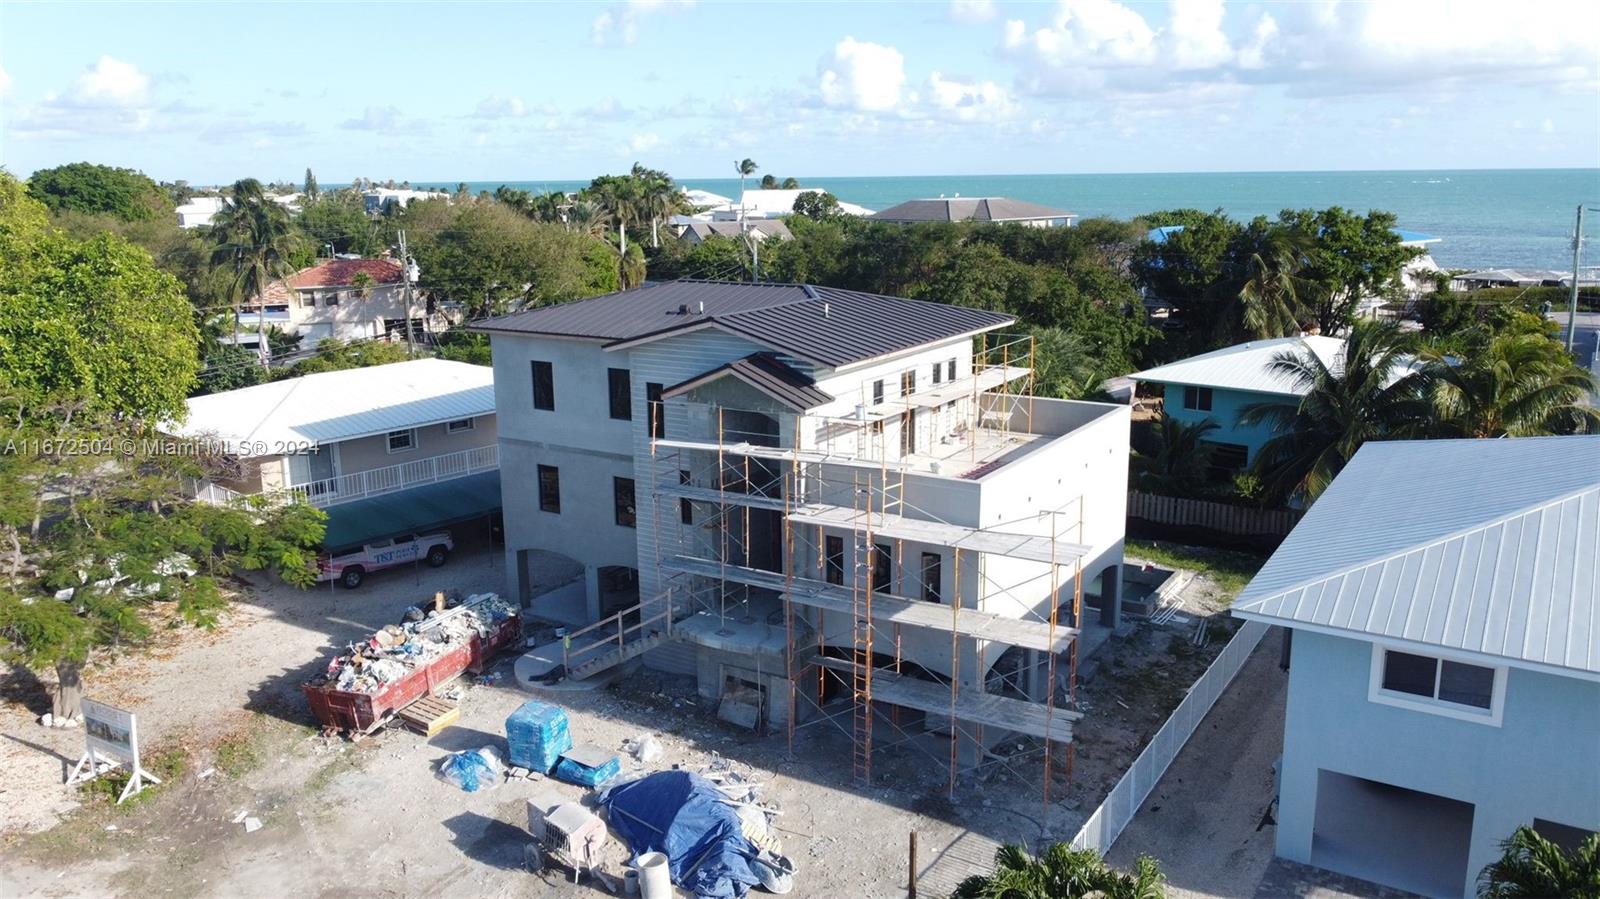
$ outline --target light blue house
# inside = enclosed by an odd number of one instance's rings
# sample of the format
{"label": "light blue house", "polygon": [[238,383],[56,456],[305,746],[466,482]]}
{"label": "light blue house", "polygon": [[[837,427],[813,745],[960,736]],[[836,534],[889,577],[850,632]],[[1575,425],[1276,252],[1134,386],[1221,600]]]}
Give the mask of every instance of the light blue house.
{"label": "light blue house", "polygon": [[1429,896],[1470,897],[1481,869],[1501,855],[1497,844],[1523,824],[1570,846],[1600,830],[1600,480],[1600,436],[1367,443],[1235,602],[1233,614],[1291,628],[1288,693],[1277,819],[1278,855]]}
{"label": "light blue house", "polygon": [[1212,458],[1219,468],[1242,468],[1253,461],[1263,445],[1276,435],[1270,425],[1241,425],[1238,415],[1252,404],[1295,404],[1306,391],[1291,378],[1272,369],[1272,361],[1281,354],[1314,354],[1332,368],[1340,364],[1345,342],[1339,338],[1308,336],[1261,340],[1233,346],[1150,369],[1130,376],[1136,381],[1163,387],[1164,413],[1190,426],[1210,419],[1219,425],[1206,439],[1217,447]]}

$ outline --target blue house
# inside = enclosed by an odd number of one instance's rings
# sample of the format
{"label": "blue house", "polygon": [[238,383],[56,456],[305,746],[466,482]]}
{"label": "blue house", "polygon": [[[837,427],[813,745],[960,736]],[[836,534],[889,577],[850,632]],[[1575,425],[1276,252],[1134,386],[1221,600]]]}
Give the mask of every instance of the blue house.
{"label": "blue house", "polygon": [[1277,819],[1277,855],[1428,896],[1471,897],[1480,871],[1501,855],[1498,843],[1526,824],[1570,847],[1600,830],[1600,492],[1600,436],[1571,437],[1366,443],[1235,602],[1232,614],[1289,628],[1287,700]]}
{"label": "blue house", "polygon": [[1306,391],[1291,378],[1272,369],[1272,361],[1281,354],[1313,354],[1331,367],[1337,367],[1346,343],[1340,338],[1305,336],[1252,341],[1164,365],[1132,375],[1133,380],[1162,387],[1165,414],[1191,426],[1212,419],[1219,427],[1206,438],[1216,447],[1212,458],[1219,469],[1242,468],[1251,463],[1264,444],[1277,434],[1267,425],[1241,425],[1238,416],[1248,406],[1260,403],[1294,404]]}

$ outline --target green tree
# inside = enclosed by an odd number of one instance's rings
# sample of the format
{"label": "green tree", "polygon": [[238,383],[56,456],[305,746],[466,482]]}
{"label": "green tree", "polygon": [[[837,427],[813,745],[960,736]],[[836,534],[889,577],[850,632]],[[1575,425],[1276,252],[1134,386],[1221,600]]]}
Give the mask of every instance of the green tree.
{"label": "green tree", "polygon": [[253,386],[267,380],[267,370],[260,365],[258,354],[245,348],[217,342],[204,357],[202,368],[198,375],[198,394],[218,393]]}
{"label": "green tree", "polygon": [[769,173],[763,176],[759,184],[760,189],[767,190],[778,189],[779,182],[775,175]]}
{"label": "green tree", "polygon": [[1322,210],[1286,210],[1278,216],[1279,225],[1312,237],[1306,246],[1305,263],[1297,274],[1307,286],[1309,311],[1323,334],[1336,334],[1353,321],[1361,302],[1368,297],[1390,297],[1397,293],[1402,267],[1424,251],[1402,245],[1402,239],[1395,231],[1396,218],[1392,213],[1373,211],[1361,216],[1337,206]]}
{"label": "green tree", "polygon": [[1133,485],[1138,489],[1153,493],[1180,497],[1193,496],[1203,492],[1210,478],[1210,468],[1215,446],[1205,438],[1221,426],[1210,417],[1196,424],[1187,424],[1169,415],[1163,415],[1154,431],[1155,444],[1153,452],[1134,455],[1131,466]]}
{"label": "green tree", "polygon": [[839,201],[833,194],[823,191],[808,191],[798,194],[791,210],[796,214],[817,220],[835,217],[843,214]]}
{"label": "green tree", "polygon": [[1280,501],[1297,495],[1313,502],[1367,440],[1425,436],[1430,425],[1426,373],[1412,369],[1410,340],[1396,323],[1362,320],[1352,324],[1341,358],[1327,361],[1306,350],[1278,353],[1270,368],[1306,392],[1297,403],[1258,403],[1243,408],[1238,421],[1243,425],[1267,425],[1276,435],[1264,444],[1254,461],[1254,473],[1261,478],[1268,498]]}
{"label": "green tree", "polygon": [[319,257],[327,247],[334,253],[358,253],[364,255],[373,255],[381,251],[387,242],[383,227],[366,215],[363,198],[351,190],[322,193],[318,198],[302,202],[300,212],[293,220],[293,229],[304,238],[300,243],[307,244]]}
{"label": "green tree", "polygon": [[1298,333],[1307,311],[1301,297],[1308,290],[1300,275],[1312,243],[1310,236],[1293,228],[1269,228],[1248,253],[1244,264],[1245,280],[1238,293],[1241,331],[1253,339],[1277,338]]}
{"label": "green tree", "polygon": [[1575,899],[1595,899],[1600,896],[1600,835],[1590,834],[1577,848],[1565,849],[1544,837],[1530,826],[1519,826],[1502,844],[1503,856],[1484,868],[1477,879],[1477,894],[1480,899],[1546,899],[1550,897],[1571,897]]}
{"label": "green tree", "polygon": [[307,167],[302,186],[302,192],[307,202],[312,202],[318,199],[320,195],[320,189],[316,178],[310,167]]}
{"label": "green tree", "polygon": [[736,171],[740,178],[740,213],[739,218],[743,219],[743,194],[745,190],[745,182],[747,177],[754,174],[759,168],[758,164],[749,157],[734,163]]}
{"label": "green tree", "polygon": [[1037,858],[1020,846],[1008,843],[997,850],[993,873],[970,876],[959,884],[953,895],[955,899],[1138,899],[1159,899],[1165,895],[1165,878],[1155,860],[1147,856],[1138,857],[1133,872],[1122,872],[1110,867],[1093,849],[1075,850],[1067,843],[1052,843]]}
{"label": "green tree", "polygon": [[265,297],[272,282],[285,282],[293,270],[289,261],[298,244],[287,211],[267,196],[260,182],[254,179],[242,179],[226,191],[223,209],[214,217],[210,232],[213,244],[212,263],[231,274],[226,290],[233,307],[233,333],[237,344],[239,310],[245,301],[255,302],[259,311],[257,330],[265,331]]}
{"label": "green tree", "polygon": [[35,171],[28,181],[28,193],[52,210],[71,210],[87,213],[105,213],[127,221],[143,220],[172,215],[175,207],[171,199],[152,179],[135,170],[81,162]]}
{"label": "green tree", "polygon": [[1460,358],[1431,353],[1428,371],[1428,394],[1434,416],[1432,431],[1441,436],[1479,438],[1532,436],[1600,431],[1600,412],[1588,403],[1597,386],[1590,372],[1575,365],[1559,343],[1543,333],[1517,333],[1513,331],[1492,336],[1485,344]]}
{"label": "green tree", "polygon": [[801,185],[797,178],[791,177],[786,177],[780,185],[781,189],[787,190],[798,189]]}

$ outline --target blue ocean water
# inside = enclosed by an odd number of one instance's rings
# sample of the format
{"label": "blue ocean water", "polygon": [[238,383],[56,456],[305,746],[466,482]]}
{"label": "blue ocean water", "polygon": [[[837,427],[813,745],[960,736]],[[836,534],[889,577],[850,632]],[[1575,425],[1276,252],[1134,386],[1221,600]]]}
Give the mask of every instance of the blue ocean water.
{"label": "blue ocean water", "polygon": [[[1083,216],[1131,217],[1155,210],[1188,207],[1210,210],[1220,208],[1238,219],[1275,214],[1284,208],[1319,208],[1336,205],[1360,211],[1379,209],[1396,213],[1401,227],[1441,238],[1430,250],[1443,268],[1510,267],[1570,269],[1573,219],[1578,204],[1600,205],[1600,169],[1418,171],[847,177],[799,177],[803,186],[830,190],[843,200],[878,210],[907,199],[945,195],[1006,196],[1068,210]],[[468,182],[472,192],[508,185],[529,190],[577,190],[587,181]],[[732,197],[738,193],[739,179],[686,179],[682,184]],[[1599,213],[1585,232],[1600,235]],[[428,185],[454,189],[455,183]]]}

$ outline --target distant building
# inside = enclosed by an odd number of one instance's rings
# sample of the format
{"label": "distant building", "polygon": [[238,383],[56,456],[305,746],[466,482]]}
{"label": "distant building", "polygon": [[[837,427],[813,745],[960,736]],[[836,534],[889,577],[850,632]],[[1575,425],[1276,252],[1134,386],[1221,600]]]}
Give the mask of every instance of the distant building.
{"label": "distant building", "polygon": [[193,197],[188,202],[175,207],[179,228],[191,228],[209,226],[214,216],[223,209],[224,201],[222,197]]}
{"label": "distant building", "polygon": [[[405,332],[404,274],[401,266],[391,259],[333,258],[295,273],[284,282],[273,282],[264,294],[265,312],[254,302],[240,309],[239,323],[252,328],[263,322],[292,335],[303,336],[302,346],[310,348],[323,339],[334,338],[346,341],[381,337],[396,332],[403,340]],[[422,300],[416,300],[412,312],[413,326],[421,331]],[[362,273],[372,280],[364,292],[357,280]]]}
{"label": "distant building", "polygon": [[948,198],[941,197],[936,199],[919,199],[909,200],[868,216],[871,220],[906,224],[928,222],[1014,223],[1034,227],[1072,227],[1078,215],[1029,202],[1000,197]]}
{"label": "distant building", "polygon": [[1462,273],[1452,276],[1451,285],[1453,289],[1465,291],[1492,288],[1561,287],[1570,285],[1571,273],[1564,271],[1539,270],[1492,269]]}
{"label": "distant building", "polygon": [[227,470],[193,484],[198,499],[219,503],[240,496],[266,495],[270,498],[299,498],[328,511],[326,545],[335,548],[356,545],[380,538],[482,518],[500,507],[499,462],[492,368],[438,359],[418,360],[308,375],[189,399],[186,421],[163,429],[174,436],[215,442],[211,448],[228,462]]}
{"label": "distant building", "polygon": [[1371,442],[1361,448],[1231,607],[1235,616],[1289,628],[1287,697],[1276,818],[1277,855],[1426,896],[1473,897],[1478,873],[1501,856],[1499,843],[1525,824],[1567,848],[1600,830],[1600,597],[1596,577],[1600,541],[1600,436]]}
{"label": "distant building", "polygon": [[374,188],[363,193],[365,210],[370,215],[378,215],[395,206],[402,208],[417,200],[449,198],[449,193],[438,191],[404,189]]}
{"label": "distant building", "polygon": [[[738,203],[731,202],[709,209],[710,220],[717,221],[782,218],[792,214],[796,200],[804,193],[833,193],[822,187],[809,187],[798,189],[746,189]],[[847,215],[866,216],[872,214],[872,210],[840,200],[840,211]]]}
{"label": "distant building", "polygon": [[693,245],[697,245],[714,236],[741,239],[747,231],[756,240],[775,238],[781,241],[791,239],[792,235],[788,228],[780,219],[760,219],[743,222],[688,222],[683,227],[681,239]]}

